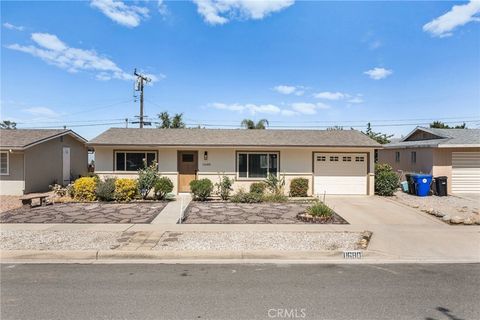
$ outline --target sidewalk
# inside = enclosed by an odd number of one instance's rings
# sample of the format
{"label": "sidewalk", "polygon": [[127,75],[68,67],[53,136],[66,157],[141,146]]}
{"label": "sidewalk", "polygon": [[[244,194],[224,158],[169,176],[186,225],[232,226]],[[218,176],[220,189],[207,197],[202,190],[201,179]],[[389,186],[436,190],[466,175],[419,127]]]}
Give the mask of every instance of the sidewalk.
{"label": "sidewalk", "polygon": [[[140,239],[141,245],[127,247],[123,250],[1,250],[0,257],[2,262],[53,261],[111,262],[116,261],[131,262],[135,260],[155,262],[189,261],[246,262],[250,260],[276,263],[289,261],[322,262],[337,263],[341,262],[352,263],[390,263],[421,262],[425,263],[446,262],[452,263],[467,262],[476,263],[480,262],[480,226],[438,226],[404,225],[400,226],[370,225],[175,225],[167,224],[91,225],[40,225],[36,224],[20,225],[1,225],[2,230],[69,231],[95,231],[126,232]],[[238,231],[265,232],[273,231],[280,232],[361,232],[367,230],[372,231],[373,235],[367,250],[363,250],[363,260],[344,260],[342,251],[284,251],[258,250],[246,251],[232,250],[210,251],[167,251],[151,250],[165,232],[181,233],[192,232],[234,232]]]}

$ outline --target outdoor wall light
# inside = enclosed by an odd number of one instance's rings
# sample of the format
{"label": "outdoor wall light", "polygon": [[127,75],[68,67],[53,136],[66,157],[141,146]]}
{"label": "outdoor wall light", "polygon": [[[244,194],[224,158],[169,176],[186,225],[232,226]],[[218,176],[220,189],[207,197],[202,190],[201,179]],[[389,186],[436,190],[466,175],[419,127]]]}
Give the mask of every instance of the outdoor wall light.
{"label": "outdoor wall light", "polygon": [[208,151],[204,151],[204,160],[208,160]]}

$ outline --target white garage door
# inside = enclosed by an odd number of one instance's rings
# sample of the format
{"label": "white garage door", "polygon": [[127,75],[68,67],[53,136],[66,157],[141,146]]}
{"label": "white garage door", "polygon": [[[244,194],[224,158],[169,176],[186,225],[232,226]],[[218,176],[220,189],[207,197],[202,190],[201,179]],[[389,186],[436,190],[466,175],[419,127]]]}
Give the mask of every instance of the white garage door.
{"label": "white garage door", "polygon": [[315,194],[350,194],[367,195],[367,155],[363,153],[314,153],[314,190]]}
{"label": "white garage door", "polygon": [[480,193],[480,152],[452,152],[452,193]]}

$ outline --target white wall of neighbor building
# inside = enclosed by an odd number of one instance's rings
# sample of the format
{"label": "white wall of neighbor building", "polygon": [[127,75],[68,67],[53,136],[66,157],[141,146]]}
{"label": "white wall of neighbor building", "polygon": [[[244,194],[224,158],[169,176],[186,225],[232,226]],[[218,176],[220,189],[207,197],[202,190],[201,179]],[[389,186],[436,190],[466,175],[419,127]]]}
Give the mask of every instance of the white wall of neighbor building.
{"label": "white wall of neighbor building", "polygon": [[[160,175],[169,177],[175,185],[175,194],[177,190],[178,173],[177,166],[177,151],[198,151],[198,171],[197,175],[198,179],[207,178],[216,183],[223,174],[235,179],[234,190],[244,189],[247,191],[252,182],[261,181],[264,179],[247,179],[237,177],[236,167],[237,163],[237,152],[245,151],[254,152],[279,152],[279,173],[285,176],[286,182],[285,190],[288,194],[290,182],[293,178],[302,177],[309,180],[309,194],[313,194],[313,152],[365,152],[369,161],[366,175],[367,179],[367,194],[373,194],[373,187],[374,149],[368,148],[260,148],[210,148],[188,147],[180,148],[108,147],[95,147],[95,172],[101,177],[113,176],[118,177],[128,177],[133,178],[137,177],[136,172],[120,172],[114,170],[114,152],[123,150],[154,151],[158,152],[158,163]],[[207,159],[203,158],[207,151]]]}
{"label": "white wall of neighbor building", "polygon": [[24,155],[22,151],[17,151],[1,150],[8,152],[8,174],[0,174],[0,195],[23,195],[25,187],[24,178]]}

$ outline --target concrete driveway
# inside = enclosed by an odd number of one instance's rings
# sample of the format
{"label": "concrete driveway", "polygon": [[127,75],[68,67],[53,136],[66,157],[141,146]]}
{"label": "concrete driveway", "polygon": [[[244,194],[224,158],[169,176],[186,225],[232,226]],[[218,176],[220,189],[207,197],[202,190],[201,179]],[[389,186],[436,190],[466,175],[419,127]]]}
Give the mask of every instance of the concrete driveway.
{"label": "concrete driveway", "polygon": [[381,197],[375,196],[327,196],[326,203],[336,211],[341,216],[353,225],[359,224],[366,225],[378,224],[387,225],[446,225],[446,224],[432,217],[417,210]]}

